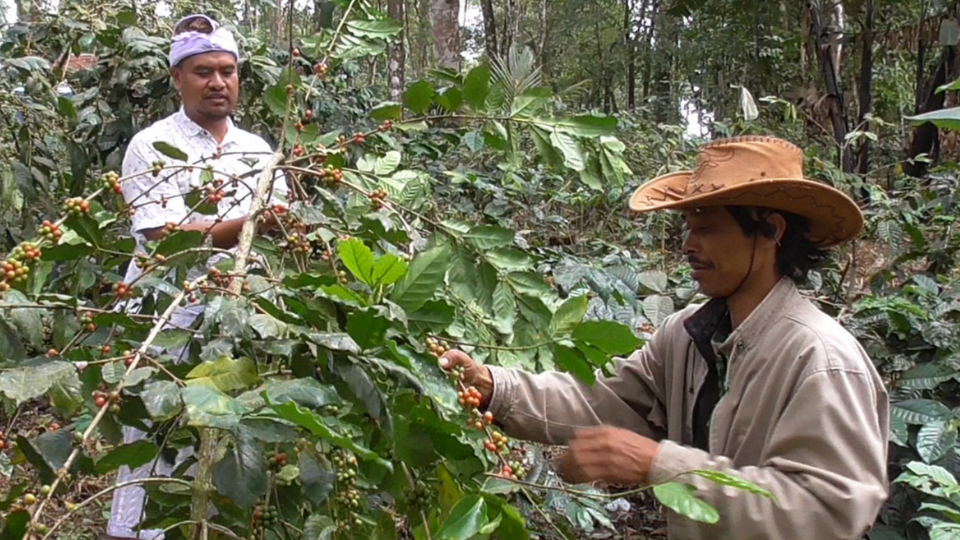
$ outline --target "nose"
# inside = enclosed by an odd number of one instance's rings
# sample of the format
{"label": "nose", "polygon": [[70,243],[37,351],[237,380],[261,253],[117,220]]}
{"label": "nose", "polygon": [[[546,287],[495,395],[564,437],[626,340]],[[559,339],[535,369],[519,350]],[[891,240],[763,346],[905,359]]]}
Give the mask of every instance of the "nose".
{"label": "nose", "polygon": [[212,89],[217,90],[221,89],[225,87],[225,82],[223,76],[219,72],[215,72],[211,78],[208,84]]}
{"label": "nose", "polygon": [[684,233],[684,239],[681,247],[683,255],[688,255],[695,254],[697,251],[693,237],[693,235],[689,232]]}

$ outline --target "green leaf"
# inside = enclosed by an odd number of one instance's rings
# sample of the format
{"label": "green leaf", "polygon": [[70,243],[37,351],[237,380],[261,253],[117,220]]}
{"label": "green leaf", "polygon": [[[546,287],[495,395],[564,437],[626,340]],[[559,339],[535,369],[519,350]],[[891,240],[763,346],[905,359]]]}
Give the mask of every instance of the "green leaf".
{"label": "green leaf", "polygon": [[360,349],[352,338],[346,333],[331,332],[327,333],[313,332],[307,336],[312,342],[331,350],[347,352],[348,353],[359,353]]}
{"label": "green leaf", "polygon": [[512,333],[513,326],[516,320],[515,316],[517,308],[514,295],[508,283],[504,281],[499,282],[493,291],[492,300],[492,305],[496,324],[498,329],[501,333],[508,334]]}
{"label": "green leaf", "polygon": [[24,538],[26,534],[28,525],[30,521],[30,513],[26,510],[21,509],[6,514],[3,522],[3,526],[0,530],[0,540],[20,540]]}
{"label": "green leaf", "polygon": [[211,387],[205,386],[188,386],[182,389],[182,394],[188,425],[199,427],[205,427],[229,430],[233,429],[239,424],[240,418],[244,411],[243,407],[233,398]]}
{"label": "green leaf", "polygon": [[172,330],[165,330],[158,335],[154,342],[155,346],[168,351],[175,351],[184,347],[188,344],[192,337],[192,333],[185,330],[174,329]]}
{"label": "green leaf", "polygon": [[282,419],[292,422],[309,431],[313,434],[343,449],[349,450],[365,460],[371,460],[392,471],[392,464],[382,459],[374,452],[357,444],[348,437],[338,433],[325,424],[322,418],[310,411],[302,408],[295,403],[290,402],[271,406],[271,409]]}
{"label": "green leaf", "polygon": [[407,86],[407,88],[403,93],[403,99],[404,105],[414,113],[418,115],[424,115],[429,109],[431,101],[435,93],[433,86],[429,81],[421,80]]}
{"label": "green leaf", "polygon": [[96,246],[100,246],[102,242],[101,234],[98,222],[91,216],[84,214],[78,215],[69,215],[64,223],[65,238],[68,233],[65,231],[70,230],[91,244]]}
{"label": "green leaf", "polygon": [[115,448],[95,461],[96,472],[101,475],[109,473],[125,465],[133,469],[137,468],[148,463],[156,457],[159,451],[158,447],[154,444],[146,440],[142,440],[119,446]]}
{"label": "green leaf", "polygon": [[389,175],[395,171],[399,165],[402,157],[400,152],[391,150],[387,152],[384,156],[378,157],[375,162],[373,170],[374,174],[381,176]]}
{"label": "green leaf", "polygon": [[249,320],[249,325],[259,334],[262,339],[267,339],[283,337],[286,334],[287,324],[277,319],[270,315],[262,313],[256,313],[251,316]]}
{"label": "green leaf", "polygon": [[17,437],[17,447],[37,470],[43,483],[50,484],[54,481],[57,472],[65,463],[72,451],[73,437],[68,430],[60,430],[53,432],[45,432],[30,441],[21,435]]}
{"label": "green leaf", "polygon": [[485,110],[485,104],[489,90],[490,68],[485,65],[479,65],[470,70],[464,81],[463,91],[464,99],[476,113]]}
{"label": "green leaf", "polygon": [[580,379],[591,385],[595,380],[595,375],[593,366],[587,361],[582,351],[562,345],[554,343],[551,347],[556,367],[563,371],[570,372]]}
{"label": "green leaf", "polygon": [[929,529],[930,536],[930,540],[960,540],[960,524],[939,522],[941,523],[936,523]]}
{"label": "green leaf", "polygon": [[479,152],[484,147],[484,139],[482,135],[475,131],[470,131],[463,135],[462,141],[472,152]]}
{"label": "green leaf", "polygon": [[913,116],[904,116],[906,120],[913,122],[914,125],[919,125],[930,122],[939,128],[954,131],[960,131],[960,107],[953,107],[929,112]]}
{"label": "green leaf", "polygon": [[668,296],[656,295],[652,295],[644,299],[643,304],[643,310],[645,315],[655,327],[663,323],[674,311],[674,304],[672,299]]}
{"label": "green leaf", "polygon": [[391,101],[385,101],[374,107],[370,112],[370,117],[374,120],[381,122],[387,120],[397,120],[401,118],[401,106],[399,103]]}
{"label": "green leaf", "polygon": [[934,422],[947,420],[953,416],[951,410],[938,401],[925,399],[910,400],[902,401],[892,404],[891,411],[891,415],[899,418],[908,424],[918,424],[923,425]]}
{"label": "green leaf", "polygon": [[158,244],[155,252],[160,255],[169,256],[202,245],[204,240],[204,235],[199,231],[178,231],[174,233],[166,236]]}
{"label": "green leaf", "polygon": [[518,271],[527,270],[533,267],[533,261],[529,255],[524,252],[512,247],[504,247],[486,253],[485,256],[488,261],[499,270],[506,271]]}
{"label": "green leaf", "polygon": [[182,408],[180,391],[176,384],[170,381],[156,381],[146,385],[141,395],[145,407],[153,420],[158,421],[168,420],[178,414]]}
{"label": "green leaf", "polygon": [[408,321],[412,328],[418,328],[425,332],[429,332],[437,334],[441,333],[453,322],[454,314],[454,308],[444,301],[440,300],[436,300],[427,302],[416,311],[408,313]]}
{"label": "green leaf", "polygon": [[588,296],[584,294],[574,297],[570,297],[559,306],[554,314],[550,324],[549,334],[555,339],[569,335],[582,320],[585,315],[588,308],[589,302]]}
{"label": "green leaf", "polygon": [[442,108],[448,112],[455,112],[459,109],[463,102],[463,93],[458,87],[450,87],[436,96],[436,101]]}
{"label": "green leaf", "polygon": [[[43,337],[43,329],[41,315],[46,313],[46,310],[19,308],[14,309],[10,309],[7,315],[3,315],[10,321],[19,333],[22,338],[36,349],[42,349],[44,344]],[[19,291],[14,289],[7,292],[4,299],[6,304],[26,304],[31,303],[27,297]]]}
{"label": "green leaf", "polygon": [[383,399],[379,390],[369,375],[363,369],[356,365],[352,365],[341,371],[341,377],[353,393],[363,405],[370,416],[378,419],[381,415]]}
{"label": "green leaf", "polygon": [[[14,327],[4,319],[0,319],[0,358],[10,361],[13,360],[21,360],[26,356],[26,352],[22,344]],[[0,374],[0,392],[4,392],[4,379],[3,374]]]}
{"label": "green leaf", "polygon": [[212,468],[212,479],[219,493],[231,499],[241,508],[247,509],[253,507],[259,497],[265,494],[267,489],[267,466],[262,445],[248,432],[242,428],[238,431],[235,443],[222,459],[214,464]]}
{"label": "green leaf", "polygon": [[486,504],[482,496],[478,494],[472,494],[463,498],[455,505],[437,533],[438,540],[469,540],[479,533],[488,520],[486,513]]}
{"label": "green leaf", "polygon": [[305,407],[316,408],[338,404],[342,401],[334,388],[330,386],[326,386],[313,378],[299,378],[301,379],[281,380],[273,379],[267,382],[264,389],[271,402],[280,404],[288,402],[293,402]]}
{"label": "green leaf", "polygon": [[373,278],[374,262],[374,256],[371,250],[359,238],[353,238],[338,243],[338,254],[341,260],[354,277],[363,283],[371,287],[376,284]]}
{"label": "green leaf", "polygon": [[208,361],[202,363],[189,372],[186,377],[188,386],[205,386],[226,392],[247,388],[256,385],[259,381],[256,365],[250,358],[243,358],[236,360],[227,356],[223,356],[212,362]]}
{"label": "green leaf", "polygon": [[937,387],[941,383],[952,379],[958,374],[957,370],[948,365],[929,363],[924,363],[915,366],[901,374],[896,383],[898,387],[916,390],[931,390]]}
{"label": "green leaf", "polygon": [[75,366],[71,363],[57,360],[48,362],[33,366],[9,369],[0,373],[0,393],[5,395],[17,405],[41,396],[52,389],[59,387],[68,394],[79,394],[80,383]]}
{"label": "green leaf", "polygon": [[338,530],[337,524],[328,516],[322,514],[314,513],[306,521],[304,528],[303,540],[330,540],[334,538],[334,535]]}
{"label": "green leaf", "polygon": [[166,142],[160,141],[153,142],[153,147],[159,152],[165,156],[175,160],[184,161],[188,161],[188,156],[185,152],[174,146]]}
{"label": "green leaf", "polygon": [[576,139],[566,133],[555,131],[550,134],[550,143],[563,155],[564,161],[564,165],[573,170],[578,172],[584,170],[585,166],[585,160],[582,148]]}
{"label": "green leaf", "polygon": [[627,325],[613,321],[584,321],[574,329],[572,336],[575,340],[581,341],[600,350],[609,355],[629,355],[638,349],[644,343],[638,339]]}
{"label": "green leaf", "polygon": [[382,345],[384,341],[385,332],[389,326],[389,321],[380,316],[372,309],[368,309],[351,313],[347,318],[346,330],[361,349],[366,350]]}
{"label": "green leaf", "polygon": [[653,493],[660,503],[681,515],[695,521],[711,524],[717,523],[720,515],[714,507],[702,500],[696,498],[694,486],[676,482],[669,482],[653,486]]}
{"label": "green leaf", "polygon": [[771,500],[776,500],[771,492],[745,479],[718,471],[710,470],[694,470],[689,473],[706,479],[719,485],[731,487],[748,492],[755,495],[758,495]]}
{"label": "green leaf", "polygon": [[611,136],[615,134],[617,125],[617,118],[610,116],[579,115],[574,117],[562,119],[556,123],[556,129],[581,137],[592,137]]}
{"label": "green leaf", "polygon": [[487,250],[504,247],[509,245],[513,242],[515,234],[513,231],[501,227],[486,225],[482,225],[473,228],[462,237],[479,250]]}
{"label": "green leaf", "polygon": [[386,254],[376,260],[372,273],[373,282],[375,286],[385,285],[389,285],[394,283],[403,277],[407,271],[407,262],[394,254]]}
{"label": "green leaf", "polygon": [[301,453],[298,462],[301,482],[304,496],[317,506],[324,503],[333,489],[336,475],[333,471],[322,468],[312,456],[307,453]]}
{"label": "green leaf", "polygon": [[531,126],[530,132],[540,155],[546,165],[556,170],[561,170],[563,166],[563,158],[554,146],[550,143],[550,132],[538,126]]}
{"label": "green leaf", "polygon": [[941,420],[924,424],[920,429],[917,435],[916,448],[919,455],[925,462],[930,463],[937,461],[945,455],[956,446],[957,438],[957,427],[951,423]]}
{"label": "green leaf", "polygon": [[390,20],[380,19],[382,20],[351,20],[346,23],[347,27],[352,34],[361,37],[367,37],[377,39],[385,39],[392,36],[398,35],[402,30],[401,26]]}
{"label": "green leaf", "polygon": [[444,247],[437,247],[417,255],[411,263],[407,272],[395,286],[390,298],[395,303],[408,312],[415,311],[431,299],[437,287],[445,276],[449,263],[449,250]]}
{"label": "green leaf", "polygon": [[264,95],[264,102],[267,106],[272,114],[280,118],[284,116],[286,112],[288,96],[286,90],[286,82],[281,82],[268,89]]}

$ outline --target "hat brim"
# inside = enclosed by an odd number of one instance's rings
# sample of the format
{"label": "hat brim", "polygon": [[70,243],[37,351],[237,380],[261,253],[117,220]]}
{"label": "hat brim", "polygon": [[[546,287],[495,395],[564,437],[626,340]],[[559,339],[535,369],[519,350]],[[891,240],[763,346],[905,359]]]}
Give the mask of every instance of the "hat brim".
{"label": "hat brim", "polygon": [[752,206],[776,209],[796,214],[810,220],[809,240],[820,248],[829,248],[850,240],[861,232],[864,222],[862,213],[854,201],[841,191],[816,181],[797,178],[785,178],[762,179],[691,196],[684,195],[692,171],[681,171],[660,176],[644,184],[634,191],[629,202],[630,210],[639,213],[670,209],[677,210],[713,206]]}

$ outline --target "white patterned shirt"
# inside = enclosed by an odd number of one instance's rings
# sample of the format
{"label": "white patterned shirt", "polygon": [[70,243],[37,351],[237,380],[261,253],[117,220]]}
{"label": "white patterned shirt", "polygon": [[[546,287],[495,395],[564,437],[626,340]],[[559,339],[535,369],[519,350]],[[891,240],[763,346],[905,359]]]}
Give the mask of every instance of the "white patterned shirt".
{"label": "white patterned shirt", "polygon": [[[136,207],[132,218],[131,231],[136,243],[136,253],[146,253],[143,231],[165,226],[169,222],[186,224],[214,220],[216,215],[190,212],[185,195],[201,185],[201,176],[208,165],[213,167],[213,179],[223,179],[224,198],[218,204],[218,216],[224,220],[244,217],[248,214],[259,173],[274,152],[263,138],[237,127],[228,118],[228,129],[222,143],[218,143],[210,133],[190,119],[182,109],[135,134],[127,149],[122,166],[122,177],[151,170],[155,161],[163,161],[165,165],[197,165],[189,169],[164,169],[157,177],[150,172],[125,180],[121,185],[123,195],[127,203]],[[270,204],[286,201],[287,187],[281,172],[275,178]],[[155,142],[164,142],[187,154],[186,162],[175,160],[163,154],[154,147]],[[141,274],[140,269],[131,261],[124,282],[131,283]],[[221,253],[208,260],[208,266],[226,258]],[[239,175],[240,179],[235,188],[232,180]],[[191,279],[202,271],[191,272]]]}

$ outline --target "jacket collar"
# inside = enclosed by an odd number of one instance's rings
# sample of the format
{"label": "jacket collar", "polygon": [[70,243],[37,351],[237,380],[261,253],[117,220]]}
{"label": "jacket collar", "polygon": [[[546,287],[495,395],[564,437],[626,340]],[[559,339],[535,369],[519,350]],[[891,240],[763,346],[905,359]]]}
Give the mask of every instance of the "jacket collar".
{"label": "jacket collar", "polygon": [[[789,312],[789,307],[799,294],[794,283],[790,278],[783,277],[748,316],[717,348],[724,356],[729,357],[735,345],[744,349],[749,348],[773,322]],[[725,298],[715,298],[710,300],[684,321],[685,330],[702,351],[711,342],[717,331],[729,316]]]}

